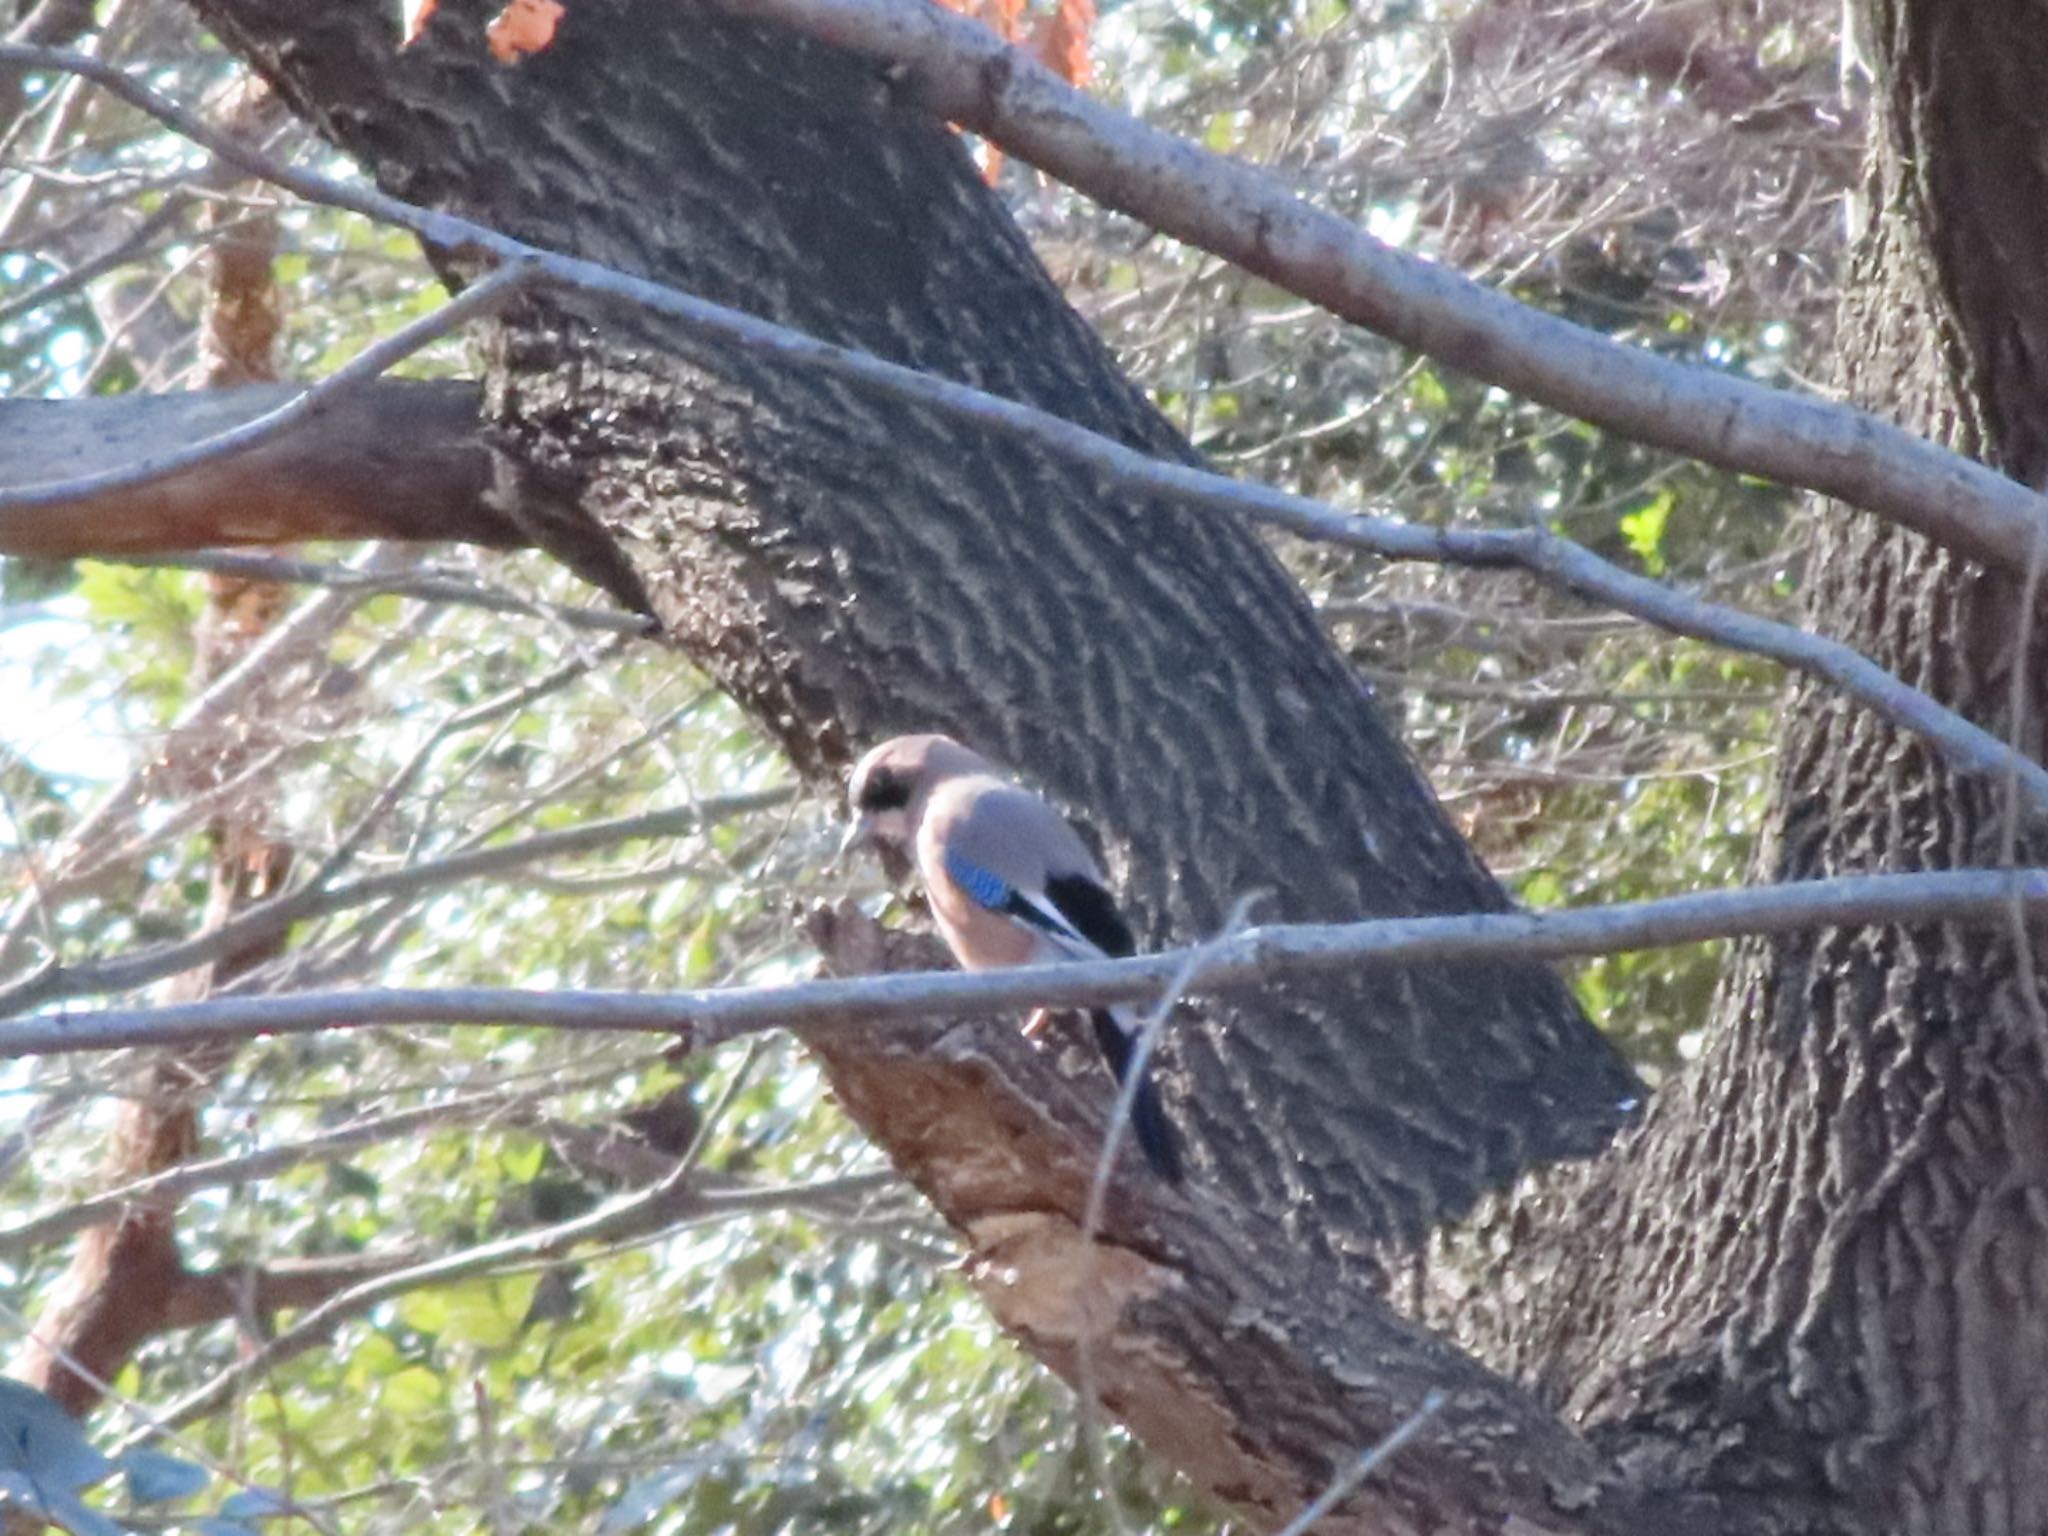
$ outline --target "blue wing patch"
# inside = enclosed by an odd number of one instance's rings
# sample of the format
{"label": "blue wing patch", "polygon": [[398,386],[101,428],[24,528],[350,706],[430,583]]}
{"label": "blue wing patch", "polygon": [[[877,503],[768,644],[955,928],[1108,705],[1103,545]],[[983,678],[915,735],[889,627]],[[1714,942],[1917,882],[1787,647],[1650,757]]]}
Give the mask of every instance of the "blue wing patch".
{"label": "blue wing patch", "polygon": [[1003,911],[1008,907],[1013,893],[1008,883],[995,874],[968,861],[955,853],[948,851],[944,857],[946,873],[978,906],[994,911]]}

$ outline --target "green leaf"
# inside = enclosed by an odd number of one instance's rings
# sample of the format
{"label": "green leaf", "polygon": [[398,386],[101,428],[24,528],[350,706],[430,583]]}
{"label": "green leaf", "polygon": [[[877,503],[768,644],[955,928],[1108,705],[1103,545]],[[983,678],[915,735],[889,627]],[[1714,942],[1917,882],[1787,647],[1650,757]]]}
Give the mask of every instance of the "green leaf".
{"label": "green leaf", "polygon": [[[456,1286],[414,1293],[399,1301],[399,1315],[410,1326],[448,1342],[496,1350],[515,1340],[530,1306],[538,1274],[526,1273],[470,1282]],[[440,1396],[439,1377],[434,1377],[437,1402]]]}
{"label": "green leaf", "polygon": [[695,985],[710,979],[718,968],[719,953],[717,939],[720,926],[719,915],[716,911],[707,911],[696,925],[685,948],[683,978],[687,984]]}
{"label": "green leaf", "polygon": [[1675,498],[1667,488],[1645,506],[1622,517],[1619,522],[1620,532],[1651,575],[1662,575],[1668,567],[1663,542]]}
{"label": "green leaf", "polygon": [[500,1147],[499,1160],[507,1175],[516,1183],[530,1183],[538,1176],[546,1159],[547,1147],[540,1139],[529,1137],[510,1138]]}
{"label": "green leaf", "polygon": [[439,1375],[424,1366],[414,1365],[405,1368],[381,1382],[378,1389],[380,1407],[388,1415],[398,1420],[426,1417],[442,1408],[446,1395],[444,1383]]}

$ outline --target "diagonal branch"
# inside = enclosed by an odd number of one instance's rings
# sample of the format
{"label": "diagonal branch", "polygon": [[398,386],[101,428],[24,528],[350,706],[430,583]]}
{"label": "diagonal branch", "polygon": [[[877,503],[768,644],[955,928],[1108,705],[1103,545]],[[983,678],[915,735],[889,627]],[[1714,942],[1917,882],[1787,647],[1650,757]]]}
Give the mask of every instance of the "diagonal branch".
{"label": "diagonal branch", "polygon": [[876,1187],[870,1175],[823,1179],[803,1184],[705,1192],[691,1185],[691,1164],[682,1160],[668,1176],[648,1187],[561,1223],[483,1243],[454,1253],[389,1268],[347,1288],[329,1292],[288,1328],[164,1410],[136,1440],[153,1438],[166,1429],[177,1428],[224,1406],[241,1383],[325,1342],[335,1326],[407,1291],[471,1278],[504,1268],[559,1257],[587,1244],[611,1244],[652,1237],[676,1226],[788,1209]]}
{"label": "diagonal branch", "polygon": [[295,890],[248,908],[233,918],[192,938],[128,954],[41,969],[16,986],[0,991],[0,1016],[48,1001],[127,990],[206,964],[223,954],[282,934],[294,924],[385,900],[408,897],[549,860],[637,840],[684,836],[790,801],[794,789],[784,786],[707,798],[690,805],[562,829],[513,842],[464,851],[338,885],[318,876]]}
{"label": "diagonal branch", "polygon": [[167,1205],[201,1189],[264,1178],[311,1161],[330,1160],[350,1150],[509,1113],[508,1099],[503,1093],[483,1093],[464,1099],[357,1119],[316,1136],[262,1148],[256,1152],[185,1162],[76,1202],[63,1208],[0,1229],[0,1255],[16,1254],[113,1219],[131,1207],[150,1202]]}
{"label": "diagonal branch", "polygon": [[[493,612],[537,616],[568,628],[615,635],[646,636],[654,633],[655,623],[646,616],[616,609],[601,609],[526,596],[515,591],[452,574],[361,571],[344,565],[273,555],[217,550],[118,557],[93,551],[94,556],[115,563],[191,570],[245,580],[346,589],[367,596],[393,595],[428,602],[471,607]],[[406,502],[411,502],[412,483],[408,478]],[[1732,695],[1720,702],[1742,702],[1740,697]]]}

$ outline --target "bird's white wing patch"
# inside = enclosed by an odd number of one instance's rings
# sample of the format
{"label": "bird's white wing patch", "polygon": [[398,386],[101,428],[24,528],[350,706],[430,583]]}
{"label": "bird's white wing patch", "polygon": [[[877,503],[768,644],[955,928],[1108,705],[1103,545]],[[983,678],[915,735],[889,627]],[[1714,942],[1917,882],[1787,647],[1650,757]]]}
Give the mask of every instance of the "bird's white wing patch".
{"label": "bird's white wing patch", "polygon": [[1070,920],[1043,895],[1024,891],[1015,891],[1014,899],[1030,907],[1043,921],[1031,925],[1067,958],[1081,960],[1105,958],[1104,952],[1075,929]]}

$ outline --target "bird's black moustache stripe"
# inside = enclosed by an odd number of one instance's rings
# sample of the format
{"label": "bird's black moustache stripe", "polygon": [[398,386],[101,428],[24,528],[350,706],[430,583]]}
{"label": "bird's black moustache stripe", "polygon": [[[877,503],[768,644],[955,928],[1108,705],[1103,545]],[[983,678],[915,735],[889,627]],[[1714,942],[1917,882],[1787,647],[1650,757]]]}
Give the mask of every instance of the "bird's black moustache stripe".
{"label": "bird's black moustache stripe", "polygon": [[878,774],[871,777],[868,783],[862,786],[855,808],[865,814],[882,813],[906,808],[913,797],[909,780],[893,775]]}

